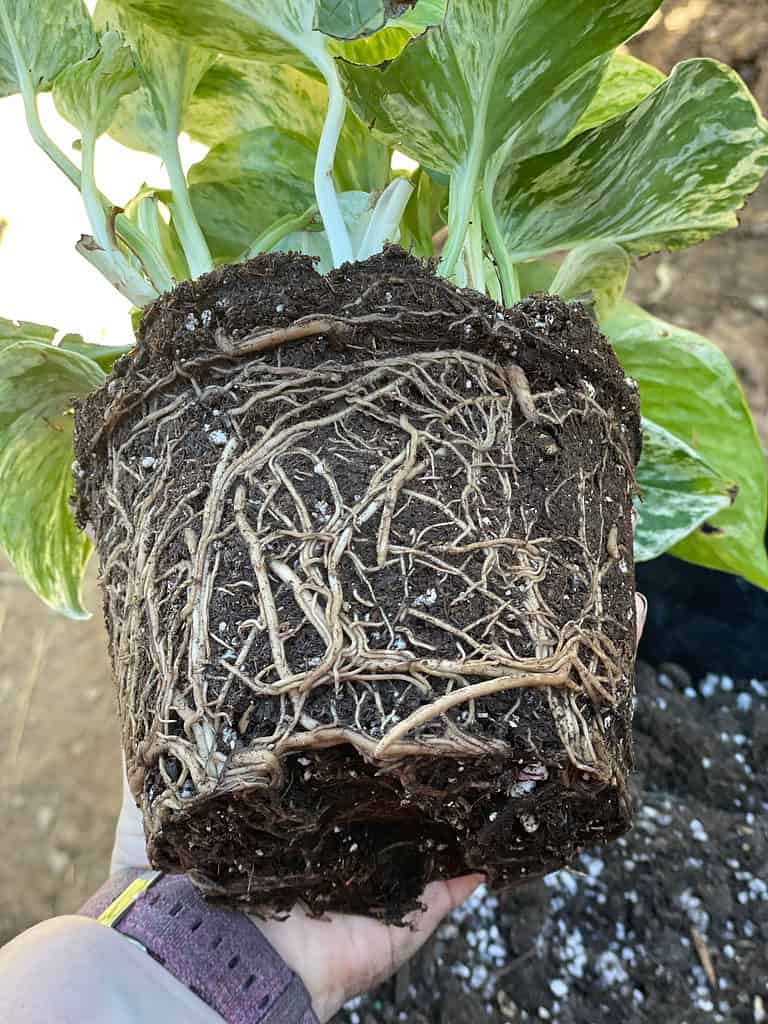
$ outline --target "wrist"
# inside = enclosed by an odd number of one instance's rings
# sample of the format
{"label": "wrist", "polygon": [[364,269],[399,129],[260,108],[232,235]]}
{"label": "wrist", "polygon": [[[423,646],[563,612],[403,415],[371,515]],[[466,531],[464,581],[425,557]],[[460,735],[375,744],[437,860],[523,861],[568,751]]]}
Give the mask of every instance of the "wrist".
{"label": "wrist", "polygon": [[345,1002],[356,993],[347,991],[344,985],[335,983],[333,968],[329,968],[328,957],[314,958],[312,954],[312,939],[296,926],[297,918],[303,918],[303,913],[295,908],[289,920],[262,919],[250,914],[245,915],[262,933],[265,938],[287,966],[303,982],[311,1001],[312,1009],[320,1024],[325,1024],[332,1019]]}

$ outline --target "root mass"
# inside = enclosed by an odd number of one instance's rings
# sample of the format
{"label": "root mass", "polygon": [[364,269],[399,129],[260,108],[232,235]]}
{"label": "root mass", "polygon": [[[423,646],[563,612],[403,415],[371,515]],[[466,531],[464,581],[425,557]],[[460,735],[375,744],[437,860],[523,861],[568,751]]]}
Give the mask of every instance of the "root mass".
{"label": "root mass", "polygon": [[144,812],[151,858],[159,867],[187,870],[211,898],[281,911],[302,898],[313,912],[345,908],[396,920],[413,907],[426,880],[482,869],[493,884],[509,884],[551,871],[587,845],[627,829],[634,630],[631,505],[639,440],[638,396],[586,313],[546,295],[505,311],[477,293],[456,291],[400,249],[320,278],[305,257],[271,255],[183,284],[145,313],[137,349],[77,411],[78,519],[94,526],[130,784]]}

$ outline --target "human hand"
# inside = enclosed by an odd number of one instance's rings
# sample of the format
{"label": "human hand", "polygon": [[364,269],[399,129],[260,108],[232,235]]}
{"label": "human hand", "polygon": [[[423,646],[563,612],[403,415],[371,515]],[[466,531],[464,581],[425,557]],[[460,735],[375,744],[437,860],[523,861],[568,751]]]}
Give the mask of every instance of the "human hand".
{"label": "human hand", "polygon": [[[329,1020],[347,1000],[374,987],[393,973],[425,943],[445,916],[465,901],[482,880],[482,876],[477,874],[429,884],[422,895],[423,910],[409,915],[409,927],[395,927],[358,915],[333,913],[322,919],[312,918],[298,905],[284,921],[252,919],[284,960],[303,981],[310,995],[314,1011],[321,1022]],[[118,823],[111,867],[112,873],[130,867],[148,868],[141,817],[123,774],[123,801]],[[637,640],[639,644],[647,612],[647,601],[639,593],[636,597]]]}
{"label": "human hand", "polygon": [[[445,881],[436,881],[427,886],[421,898],[424,909],[409,916],[408,927],[393,927],[359,915],[332,913],[321,919],[311,917],[298,905],[285,920],[266,920],[250,918],[292,970],[302,979],[310,995],[314,1012],[321,1022],[329,1020],[348,999],[372,988],[391,975],[423,945],[446,915],[461,904],[482,881],[484,876],[475,874]],[[142,821],[123,772],[123,800],[118,823],[111,867],[113,873],[129,867],[149,868],[144,841]]]}

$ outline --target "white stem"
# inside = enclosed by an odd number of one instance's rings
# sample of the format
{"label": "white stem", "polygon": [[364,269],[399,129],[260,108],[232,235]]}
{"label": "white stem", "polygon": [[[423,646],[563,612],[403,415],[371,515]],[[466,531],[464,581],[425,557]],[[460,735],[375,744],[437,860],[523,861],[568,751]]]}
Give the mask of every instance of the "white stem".
{"label": "white stem", "polygon": [[467,266],[471,287],[479,291],[485,291],[485,273],[483,247],[483,235],[479,204],[476,200],[472,206],[471,218],[469,222],[467,235],[465,244],[466,248]]}
{"label": "white stem", "polygon": [[398,177],[390,183],[380,196],[374,208],[370,221],[361,241],[356,257],[357,260],[364,260],[373,255],[382,251],[386,242],[396,240],[402,216],[413,191],[413,185],[404,178]]}
{"label": "white stem", "polygon": [[83,133],[82,140],[82,166],[81,191],[84,203],[95,239],[103,250],[108,251],[115,249],[115,244],[110,234],[104,207],[101,201],[96,184],[94,166],[96,139],[92,132]]}
{"label": "white stem", "polygon": [[182,166],[178,145],[178,138],[174,131],[170,131],[165,141],[162,156],[170,182],[173,199],[173,211],[175,224],[187,261],[192,279],[212,270],[213,264],[206,240],[199,225],[191,203],[185,174]]}
{"label": "white stem", "polygon": [[312,52],[311,57],[326,81],[329,97],[328,106],[317,152],[314,176],[314,185],[318,208],[330,245],[333,262],[336,267],[354,259],[349,232],[343,218],[333,179],[333,172],[337,145],[343,126],[346,110],[346,101],[333,58],[325,53]]}

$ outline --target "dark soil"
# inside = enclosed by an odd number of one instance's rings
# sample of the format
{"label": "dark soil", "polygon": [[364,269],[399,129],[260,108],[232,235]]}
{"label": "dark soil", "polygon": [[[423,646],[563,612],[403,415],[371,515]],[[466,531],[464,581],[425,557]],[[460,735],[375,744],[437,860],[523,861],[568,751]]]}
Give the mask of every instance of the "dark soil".
{"label": "dark soil", "polygon": [[768,628],[768,591],[755,587],[735,575],[711,571],[668,555],[636,566],[638,589],[650,597],[648,615],[639,651],[640,658],[656,665],[668,662],[683,664],[694,675],[704,675],[709,672],[768,679],[768,646],[765,641]]}
{"label": "dark soil", "polygon": [[145,814],[151,859],[159,868],[187,870],[211,897],[285,909],[301,896],[314,911],[348,908],[396,920],[414,906],[426,881],[481,869],[496,886],[543,875],[575,857],[584,846],[624,833],[632,816],[624,779],[631,762],[630,729],[635,626],[630,511],[640,441],[637,394],[584,310],[550,297],[533,298],[506,312],[476,293],[458,291],[396,248],[321,278],[306,257],[266,256],[183,284],[144,315],[137,351],[119,362],[106,385],[77,410],[78,518],[95,529],[130,782]]}
{"label": "dark soil", "polygon": [[633,778],[640,810],[633,831],[616,842],[582,855],[573,867],[501,896],[480,890],[439,930],[434,940],[397,977],[340,1012],[336,1024],[383,1024],[394,1020],[418,1024],[459,1024],[555,1021],[559,1024],[659,1024],[660,1020],[676,1024],[755,1024],[768,998],[768,683],[708,675],[695,685],[684,669],[671,664],[660,675],[641,662],[637,675],[637,706],[634,726],[637,773]]}

